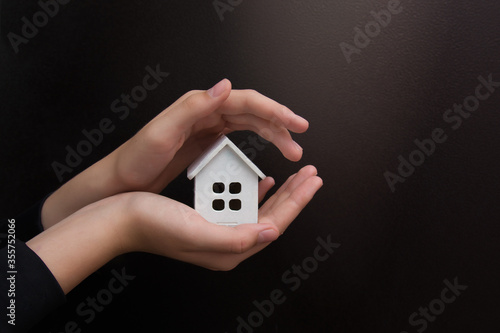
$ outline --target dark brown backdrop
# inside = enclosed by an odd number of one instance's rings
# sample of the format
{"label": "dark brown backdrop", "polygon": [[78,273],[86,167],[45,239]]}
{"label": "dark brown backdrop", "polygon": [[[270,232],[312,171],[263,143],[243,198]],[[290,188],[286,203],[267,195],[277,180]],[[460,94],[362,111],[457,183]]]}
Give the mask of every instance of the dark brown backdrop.
{"label": "dark brown backdrop", "polygon": [[[500,83],[500,3],[459,0],[434,2],[418,1],[263,1],[70,1],[45,21],[39,4],[27,0],[3,0],[1,11],[0,91],[2,159],[1,215],[10,218],[62,184],[51,167],[54,161],[64,163],[67,146],[75,148],[102,119],[109,118],[116,127],[71,172],[63,174],[63,182],[106,155],[187,90],[208,88],[223,77],[231,79],[235,88],[253,88],[289,106],[311,122],[309,133],[295,137],[306,150],[301,163],[288,162],[270,145],[256,152],[255,163],[280,182],[304,164],[315,164],[326,185],[280,240],[230,273],[217,273],[151,255],[131,254],[118,258],[89,278],[68,297],[68,303],[32,332],[62,332],[73,325],[83,332],[238,332],[282,332],[497,332],[499,305],[499,161],[500,89],[493,83],[477,88],[485,79]],[[158,66],[170,75],[127,115],[112,112],[112,102],[142,82],[147,66]],[[31,23],[35,14],[40,30],[15,52],[8,37],[22,34],[25,16]],[[163,193],[189,204],[192,200],[192,184],[182,176]],[[136,277],[110,301],[106,291],[115,271]],[[319,238],[340,244],[325,261],[312,260]],[[109,304],[91,312],[87,304],[94,296]],[[231,136],[237,144],[249,139],[249,132]],[[449,284],[467,286],[466,290],[445,291]],[[269,307],[272,291],[280,303]],[[386,177],[397,183],[392,192]]]}

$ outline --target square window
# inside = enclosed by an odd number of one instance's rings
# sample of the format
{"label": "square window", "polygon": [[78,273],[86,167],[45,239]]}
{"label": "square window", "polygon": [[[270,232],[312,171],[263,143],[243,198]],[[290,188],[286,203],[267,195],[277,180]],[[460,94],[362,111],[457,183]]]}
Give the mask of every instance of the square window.
{"label": "square window", "polygon": [[224,210],[225,206],[225,204],[224,200],[218,199],[214,200],[213,199],[212,205],[213,209],[217,211],[220,211]]}
{"label": "square window", "polygon": [[229,207],[232,211],[233,210],[237,211],[241,209],[241,201],[237,199],[231,199],[229,203]]}
{"label": "square window", "polygon": [[232,194],[236,194],[241,193],[241,183],[237,182],[234,182],[229,185],[229,192]]}
{"label": "square window", "polygon": [[223,183],[218,182],[213,184],[213,192],[216,193],[223,193],[225,189],[225,187]]}

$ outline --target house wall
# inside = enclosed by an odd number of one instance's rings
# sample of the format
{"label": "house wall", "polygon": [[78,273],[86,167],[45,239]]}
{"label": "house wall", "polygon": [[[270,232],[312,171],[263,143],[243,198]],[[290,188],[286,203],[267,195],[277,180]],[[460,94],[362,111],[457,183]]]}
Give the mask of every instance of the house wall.
{"label": "house wall", "polygon": [[[226,146],[203,168],[195,178],[195,208],[204,218],[213,223],[230,225],[234,224],[251,223],[257,223],[258,197],[258,177],[231,149]],[[212,206],[212,201],[217,199],[225,201],[225,208],[220,211],[214,210]],[[241,209],[237,211],[230,210],[229,203],[231,199],[241,200]],[[237,194],[230,194],[230,183],[241,183],[241,192]],[[213,183],[220,183],[224,184],[224,189],[223,193],[214,193],[213,188]]]}

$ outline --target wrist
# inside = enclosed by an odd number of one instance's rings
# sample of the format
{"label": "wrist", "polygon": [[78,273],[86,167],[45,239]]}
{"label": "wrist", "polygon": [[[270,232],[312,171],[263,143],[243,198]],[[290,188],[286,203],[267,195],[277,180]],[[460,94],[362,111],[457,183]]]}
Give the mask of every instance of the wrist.
{"label": "wrist", "polygon": [[164,246],[166,245],[164,241],[158,242],[158,239],[164,239],[161,235],[168,229],[169,225],[168,221],[173,213],[169,208],[165,198],[158,195],[147,192],[130,192],[116,196],[120,199],[121,213],[120,224],[121,224],[119,242],[120,253],[137,252],[145,252],[164,255]]}
{"label": "wrist", "polygon": [[42,220],[42,224],[45,230],[51,227],[82,208],[93,203],[123,191],[117,178],[115,170],[113,153],[97,162],[64,184],[47,198],[42,208],[41,216]]}
{"label": "wrist", "polygon": [[104,200],[112,200],[113,209],[115,213],[116,218],[108,224],[107,228],[113,243],[113,246],[117,255],[125,254],[126,253],[143,251],[142,231],[141,228],[144,227],[144,223],[141,223],[141,215],[138,208],[140,205],[140,192],[128,192],[126,193],[122,193],[106,199]]}
{"label": "wrist", "polygon": [[98,216],[102,219],[100,227],[103,234],[103,238],[106,239],[109,245],[109,255],[115,257],[135,250],[133,236],[136,232],[136,215],[133,210],[134,192],[124,193],[111,196],[89,206],[91,210],[93,205],[100,206],[105,213],[101,213],[98,208],[92,213]]}
{"label": "wrist", "polygon": [[42,259],[58,281],[63,290],[67,293],[84,279],[106,263],[125,251],[122,241],[122,227],[126,225],[127,215],[123,209],[122,198],[118,197],[110,197],[87,206],[81,209],[27,242],[28,246]]}

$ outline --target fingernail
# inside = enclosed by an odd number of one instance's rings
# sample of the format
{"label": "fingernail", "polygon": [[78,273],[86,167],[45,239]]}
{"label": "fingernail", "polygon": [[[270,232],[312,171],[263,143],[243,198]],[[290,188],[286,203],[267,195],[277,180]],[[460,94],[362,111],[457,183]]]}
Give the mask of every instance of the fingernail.
{"label": "fingernail", "polygon": [[213,98],[219,97],[224,91],[225,89],[225,79],[223,79],[213,87],[208,90],[207,93]]}
{"label": "fingernail", "polygon": [[274,229],[268,229],[260,232],[258,236],[258,243],[266,243],[271,242],[277,239],[279,235],[278,234]]}
{"label": "fingernail", "polygon": [[297,150],[301,152],[302,150],[303,152],[303,149],[298,143],[294,141],[294,145]]}
{"label": "fingernail", "polygon": [[272,183],[272,187],[273,186],[275,185],[275,181],[274,178],[273,178],[269,176],[267,177],[266,178],[266,179],[269,178]]}

